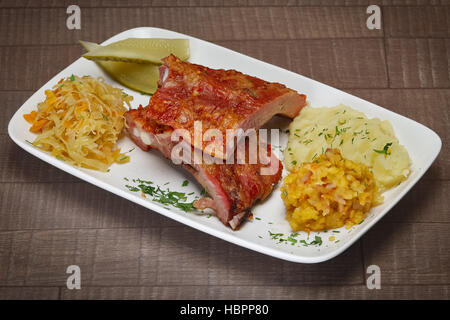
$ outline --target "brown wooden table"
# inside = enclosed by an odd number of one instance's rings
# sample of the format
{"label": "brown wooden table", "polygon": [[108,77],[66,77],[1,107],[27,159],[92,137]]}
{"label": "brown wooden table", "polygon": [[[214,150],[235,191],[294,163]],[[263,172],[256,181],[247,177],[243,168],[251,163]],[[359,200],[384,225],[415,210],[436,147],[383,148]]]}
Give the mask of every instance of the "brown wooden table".
{"label": "brown wooden table", "polygon": [[[450,0],[337,0],[333,1],[291,0],[178,1],[174,0],[86,1],[50,1],[0,0],[0,99],[3,111],[0,117],[0,298],[79,299],[119,298],[288,299],[417,299],[448,299],[450,295],[450,170],[450,124]],[[290,263],[247,250],[177,223],[71,176],[28,154],[14,144],[7,135],[7,124],[18,107],[36,90],[83,52],[77,43],[79,39],[100,42],[119,32],[138,26],[162,27],[204,39],[288,69],[341,89],[413,119],[435,130],[442,137],[443,147],[437,160],[417,185],[371,230],[343,254],[327,262],[311,265]],[[380,4],[382,15],[382,30],[369,30],[366,26],[368,4]],[[367,267],[373,263],[381,267],[381,290],[370,290],[366,288]],[[68,30],[66,8],[75,2],[81,7],[81,30]],[[66,268],[73,263],[81,267],[81,290],[68,290]]]}

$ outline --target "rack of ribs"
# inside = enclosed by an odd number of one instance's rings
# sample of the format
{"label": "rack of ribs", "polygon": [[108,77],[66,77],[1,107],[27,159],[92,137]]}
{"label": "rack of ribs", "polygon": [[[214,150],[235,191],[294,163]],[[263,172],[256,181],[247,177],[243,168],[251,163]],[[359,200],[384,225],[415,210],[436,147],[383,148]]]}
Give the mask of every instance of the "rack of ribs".
{"label": "rack of ribs", "polygon": [[[294,118],[306,104],[306,97],[278,83],[270,83],[234,70],[217,70],[194,64],[183,62],[171,54],[163,60],[163,65],[159,68],[160,76],[157,90],[146,107],[128,111],[125,115],[127,129],[134,142],[145,151],[154,148],[158,150],[167,158],[177,163],[192,174],[197,181],[207,190],[208,196],[193,203],[199,209],[211,208],[215,210],[218,218],[226,225],[235,230],[243,220],[256,200],[263,200],[273,189],[281,177],[282,164],[272,151],[270,145],[258,139],[258,158],[256,163],[248,161],[238,162],[234,150],[239,143],[244,143],[247,149],[249,141],[239,132],[244,132],[248,129],[258,129],[275,115],[279,114]],[[181,155],[174,155],[173,150],[177,143],[172,141],[172,133],[179,128],[182,140],[192,152],[191,161],[195,153],[207,154],[218,161],[211,163],[188,161],[181,161]],[[213,139],[213,141],[195,141],[195,123],[201,123],[201,133],[205,135],[210,130],[215,130],[224,137],[231,131],[238,139]],[[270,174],[261,174],[262,170],[270,171]],[[261,158],[261,154],[265,155],[265,162]]]}

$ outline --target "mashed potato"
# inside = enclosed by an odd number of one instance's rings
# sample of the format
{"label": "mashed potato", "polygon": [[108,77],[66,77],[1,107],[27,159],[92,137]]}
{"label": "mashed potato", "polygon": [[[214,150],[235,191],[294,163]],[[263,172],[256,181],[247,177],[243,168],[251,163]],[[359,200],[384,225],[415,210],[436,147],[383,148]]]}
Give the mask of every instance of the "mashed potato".
{"label": "mashed potato", "polygon": [[287,219],[294,231],[320,231],[326,229],[339,228],[343,226],[350,227],[363,221],[366,214],[372,206],[377,205],[381,200],[373,175],[366,166],[349,160],[343,159],[339,151],[328,149],[325,153],[312,162],[305,163],[298,167],[294,167],[292,171],[284,180],[281,189],[281,196],[287,210]]}
{"label": "mashed potato", "polygon": [[290,126],[290,134],[288,143],[284,153],[285,164],[288,170],[292,170],[305,162],[310,162],[318,158],[329,148],[335,148],[339,150],[344,158],[366,165],[372,171],[378,186],[381,192],[397,185],[407,178],[410,172],[410,159],[407,151],[398,141],[390,123],[376,118],[368,119],[364,114],[344,105],[331,108],[326,107],[320,108],[307,107],[302,110],[299,116],[294,119]]}

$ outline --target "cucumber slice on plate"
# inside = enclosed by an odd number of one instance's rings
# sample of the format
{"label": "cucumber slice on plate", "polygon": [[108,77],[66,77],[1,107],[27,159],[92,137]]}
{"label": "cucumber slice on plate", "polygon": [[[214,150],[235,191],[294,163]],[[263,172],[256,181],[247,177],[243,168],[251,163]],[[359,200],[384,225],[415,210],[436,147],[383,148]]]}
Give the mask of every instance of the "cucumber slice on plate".
{"label": "cucumber slice on plate", "polygon": [[100,60],[105,61],[117,61],[139,63],[147,63],[162,64],[161,59],[171,54],[173,54],[183,61],[189,58],[189,39],[170,39],[148,38],[129,38],[105,46],[101,46],[83,55],[85,58],[96,61]]}
{"label": "cucumber slice on plate", "polygon": [[[153,94],[156,90],[159,77],[158,65],[154,64],[140,64],[127,62],[113,61],[102,61],[100,60],[95,62],[115,80],[125,86],[136,91],[148,94]],[[102,46],[92,42],[80,41],[81,45],[89,52],[102,48]]]}

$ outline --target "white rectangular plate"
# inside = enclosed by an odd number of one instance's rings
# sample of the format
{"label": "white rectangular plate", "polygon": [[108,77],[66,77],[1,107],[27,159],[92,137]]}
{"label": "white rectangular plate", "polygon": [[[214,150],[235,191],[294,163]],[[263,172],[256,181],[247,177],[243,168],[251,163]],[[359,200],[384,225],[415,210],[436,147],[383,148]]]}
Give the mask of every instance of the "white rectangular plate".
{"label": "white rectangular plate", "polygon": [[[242,72],[272,82],[279,82],[306,95],[312,107],[333,106],[342,103],[362,112],[370,118],[375,117],[390,121],[400,142],[407,148],[412,161],[412,172],[407,180],[384,194],[385,200],[383,204],[372,209],[363,223],[349,229],[341,228],[338,233],[312,233],[308,236],[305,232],[299,234],[295,239],[311,242],[317,234],[323,241],[322,245],[304,246],[298,242],[293,245],[288,241],[281,242],[273,238],[270,233],[282,233],[284,240],[291,232],[289,225],[285,219],[285,208],[280,197],[279,185],[265,201],[254,206],[252,211],[257,218],[244,223],[239,231],[234,231],[226,227],[217,219],[204,214],[186,213],[177,209],[167,208],[127,189],[124,177],[130,180],[138,178],[152,181],[160,185],[170,182],[166,185],[169,189],[199,195],[201,188],[189,174],[171,164],[156,151],[144,152],[137,148],[130,153],[131,161],[122,165],[114,164],[109,172],[103,173],[71,166],[30,145],[26,141],[34,141],[35,135],[29,132],[29,125],[24,119],[22,115],[35,109],[37,104],[45,99],[44,90],[49,89],[62,78],[73,74],[80,75],[102,76],[111,84],[122,89],[134,97],[133,108],[148,104],[149,97],[121,86],[105,74],[94,62],[80,58],[54,77],[27,100],[14,115],[9,124],[8,131],[10,136],[20,147],[41,159],[77,177],[177,221],[232,243],[278,258],[301,263],[316,263],[330,259],[341,253],[351,245],[380,219],[404,196],[426,171],[438,155],[442,142],[436,133],[419,123],[349,94],[300,75],[216,45],[182,34],[162,29],[145,27],[125,31],[104,42],[105,44],[132,37],[179,38],[189,38],[191,54],[189,61],[213,68],[235,69]],[[124,152],[136,147],[129,138],[125,137],[118,142]],[[275,120],[283,129],[287,128],[288,121]],[[282,147],[287,141],[287,135],[282,133],[281,142]],[[188,186],[182,187],[183,180],[191,181]],[[335,237],[334,241],[328,240],[331,235]]]}

